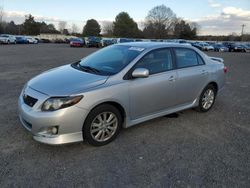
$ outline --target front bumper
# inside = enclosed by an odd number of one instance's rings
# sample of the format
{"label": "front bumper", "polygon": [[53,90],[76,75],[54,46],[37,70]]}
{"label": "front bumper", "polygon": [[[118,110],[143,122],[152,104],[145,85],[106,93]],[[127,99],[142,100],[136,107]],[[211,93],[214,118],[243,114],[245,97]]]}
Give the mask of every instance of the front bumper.
{"label": "front bumper", "polygon": [[[76,142],[83,141],[82,128],[85,119],[88,113],[88,111],[84,109],[74,106],[51,112],[42,112],[40,109],[41,104],[49,97],[29,88],[25,90],[27,94],[38,99],[38,102],[32,107],[25,104],[23,100],[22,95],[19,98],[18,104],[19,112],[19,117],[20,121],[24,128],[30,132],[35,140],[46,144],[55,145],[70,143]],[[49,128],[54,126],[58,127],[58,132],[55,134],[43,133]]]}

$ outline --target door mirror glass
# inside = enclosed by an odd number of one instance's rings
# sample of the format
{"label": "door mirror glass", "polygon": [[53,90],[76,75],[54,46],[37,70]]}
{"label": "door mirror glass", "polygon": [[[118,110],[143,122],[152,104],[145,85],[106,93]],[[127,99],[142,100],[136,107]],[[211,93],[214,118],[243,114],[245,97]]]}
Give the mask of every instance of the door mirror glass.
{"label": "door mirror glass", "polygon": [[135,78],[147,78],[149,75],[149,70],[144,68],[136,68],[132,73],[132,77]]}

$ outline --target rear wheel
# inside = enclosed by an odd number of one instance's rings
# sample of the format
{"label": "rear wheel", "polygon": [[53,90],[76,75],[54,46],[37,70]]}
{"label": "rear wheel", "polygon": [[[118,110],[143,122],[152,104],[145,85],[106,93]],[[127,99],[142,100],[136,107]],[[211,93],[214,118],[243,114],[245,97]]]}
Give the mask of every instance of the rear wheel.
{"label": "rear wheel", "polygon": [[202,92],[199,99],[199,106],[195,109],[200,112],[205,112],[209,111],[212,107],[215,101],[216,95],[216,90],[214,86],[212,85],[208,85]]}
{"label": "rear wheel", "polygon": [[83,129],[83,135],[84,139],[86,139],[89,144],[96,146],[100,146],[105,145],[109,143],[114,140],[119,133],[122,125],[122,117],[118,109],[113,106],[108,104],[104,104],[97,107],[92,110],[88,116],[84,124]]}

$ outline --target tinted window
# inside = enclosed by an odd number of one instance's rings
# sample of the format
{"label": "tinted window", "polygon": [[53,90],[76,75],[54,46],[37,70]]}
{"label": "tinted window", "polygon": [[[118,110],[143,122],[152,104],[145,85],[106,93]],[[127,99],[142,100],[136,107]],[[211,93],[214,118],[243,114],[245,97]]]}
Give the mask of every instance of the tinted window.
{"label": "tinted window", "polygon": [[173,68],[172,64],[172,60],[171,53],[170,49],[162,49],[160,50],[155,50],[147,54],[141,59],[139,61],[136,65],[135,68],[144,68],[148,69],[150,74],[153,74],[170,70]]}
{"label": "tinted window", "polygon": [[178,68],[182,68],[187,67],[199,65],[199,64],[196,52],[192,50],[183,48],[184,49],[175,49],[175,50],[177,65]]}
{"label": "tinted window", "polygon": [[102,75],[111,75],[115,74],[119,72],[126,66],[144,50],[144,48],[140,48],[128,46],[118,46],[114,45],[114,46],[107,47],[100,50],[90,55],[83,59],[80,63],[81,66],[87,66],[99,70]]}

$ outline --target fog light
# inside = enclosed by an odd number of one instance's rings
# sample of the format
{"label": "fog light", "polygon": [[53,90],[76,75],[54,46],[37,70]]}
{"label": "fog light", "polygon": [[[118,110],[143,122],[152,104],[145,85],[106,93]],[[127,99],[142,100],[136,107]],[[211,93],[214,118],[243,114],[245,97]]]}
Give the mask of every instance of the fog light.
{"label": "fog light", "polygon": [[58,128],[57,127],[53,127],[51,130],[52,134],[57,134],[58,132]]}

